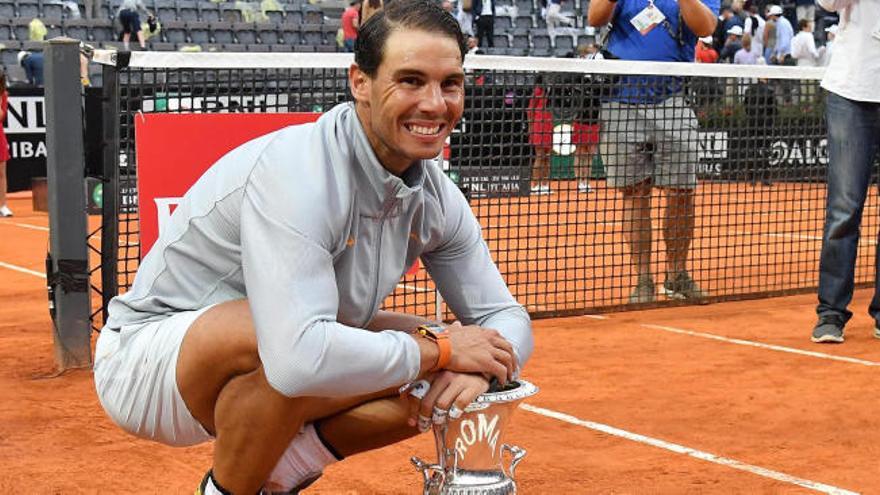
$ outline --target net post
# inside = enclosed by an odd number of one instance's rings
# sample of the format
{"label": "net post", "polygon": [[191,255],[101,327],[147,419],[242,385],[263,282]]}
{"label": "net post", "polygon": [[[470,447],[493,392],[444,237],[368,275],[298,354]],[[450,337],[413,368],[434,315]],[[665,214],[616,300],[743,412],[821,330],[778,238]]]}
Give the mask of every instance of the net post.
{"label": "net post", "polygon": [[118,294],[118,251],[119,179],[118,159],[119,155],[119,102],[118,69],[115,65],[103,65],[102,110],[102,126],[103,182],[101,257],[101,275],[102,313],[103,321],[107,322],[108,314],[107,310],[110,300]]}
{"label": "net post", "polygon": [[79,41],[67,38],[55,38],[46,44],[45,85],[48,198],[50,233],[50,256],[47,262],[47,281],[54,304],[54,339],[55,359],[59,370],[90,366],[92,362],[90,340],[91,333],[86,211],[84,145],[82,103],[82,85],[79,77],[80,63]]}

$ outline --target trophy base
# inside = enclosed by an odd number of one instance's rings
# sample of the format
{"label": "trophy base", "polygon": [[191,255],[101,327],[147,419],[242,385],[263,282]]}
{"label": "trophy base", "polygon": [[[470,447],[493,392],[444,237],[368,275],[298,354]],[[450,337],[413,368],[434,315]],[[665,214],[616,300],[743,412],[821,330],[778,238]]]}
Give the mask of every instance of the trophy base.
{"label": "trophy base", "polygon": [[442,491],[443,495],[510,495],[516,493],[516,485],[514,481],[500,472],[494,471],[480,471],[458,470],[455,474],[453,479],[447,484]]}

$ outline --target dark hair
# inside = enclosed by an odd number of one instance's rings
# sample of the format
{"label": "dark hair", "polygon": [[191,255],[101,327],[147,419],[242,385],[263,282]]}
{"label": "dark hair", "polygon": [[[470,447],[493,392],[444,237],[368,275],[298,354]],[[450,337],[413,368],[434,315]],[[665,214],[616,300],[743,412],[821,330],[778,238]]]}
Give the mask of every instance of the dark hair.
{"label": "dark hair", "polygon": [[805,18],[803,18],[798,21],[798,25],[799,31],[803,31],[806,27],[808,27],[811,21]]}
{"label": "dark hair", "polygon": [[375,76],[382,61],[386,41],[394,30],[404,28],[420,30],[445,35],[455,40],[460,50],[462,62],[467,52],[467,38],[462,32],[460,26],[454,17],[433,0],[395,0],[371,17],[367,21],[359,30],[355,45],[355,61],[363,72],[371,77]]}

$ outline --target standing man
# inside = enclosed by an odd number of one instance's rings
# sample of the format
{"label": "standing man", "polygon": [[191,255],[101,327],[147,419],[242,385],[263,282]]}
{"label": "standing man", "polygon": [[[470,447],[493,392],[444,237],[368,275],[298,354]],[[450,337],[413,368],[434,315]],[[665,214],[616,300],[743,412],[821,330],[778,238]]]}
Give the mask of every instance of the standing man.
{"label": "standing man", "polygon": [[[624,229],[637,278],[636,285],[629,298],[630,303],[648,303],[655,300],[655,283],[651,268],[652,223],[651,197],[654,186],[663,189],[666,195],[666,205],[662,218],[666,252],[666,273],[662,291],[670,298],[694,300],[705,296],[687,271],[687,259],[694,231],[694,192],[697,185],[696,166],[698,159],[696,116],[683,97],[681,79],[675,77],[645,76],[625,76],[603,104],[601,114],[602,129],[599,149],[607,167],[607,183],[623,192]],[[607,50],[620,59],[693,62],[698,37],[712,35],[716,26],[720,0],[656,0],[652,2],[636,0],[592,0],[588,13],[589,24],[596,27],[612,23]]]}
{"label": "standing man", "polygon": [[[880,3],[875,0],[819,0],[825,10],[841,12],[835,50],[821,85],[827,90],[826,109],[829,160],[828,169],[826,215],[819,269],[818,306],[818,322],[812,332],[812,341],[819,343],[839,343],[844,341],[844,327],[853,314],[847,308],[853,296],[855,263],[860,236],[860,225],[868,188],[880,144],[880,91],[876,90],[880,77]],[[877,263],[874,295],[868,310],[874,321],[874,336],[880,339],[880,263]],[[880,258],[880,243],[876,254]]]}
{"label": "standing man", "polygon": [[[130,433],[171,445],[190,445],[214,439],[213,469],[205,476],[198,494],[287,492],[305,487],[335,460],[394,443],[430,429],[433,416],[455,418],[489,386],[488,377],[506,384],[531,355],[532,343],[529,315],[512,297],[491,258],[478,222],[461,192],[434,161],[463,112],[465,40],[455,19],[432,0],[394,0],[362,26],[349,78],[354,103],[342,103],[311,124],[289,127],[248,142],[223,157],[188,191],[140,268],[131,291],[110,301],[108,321],[96,345],[94,375],[100,401],[113,420]],[[378,310],[410,265],[420,257],[460,324],[420,328],[423,318]],[[419,378],[430,382],[430,389],[419,403],[399,389]]]}
{"label": "standing man", "polygon": [[355,42],[358,36],[358,31],[360,24],[360,12],[361,0],[351,0],[350,5],[343,13],[341,20],[341,25],[343,33],[343,46],[346,52],[354,52]]}
{"label": "standing man", "polygon": [[819,61],[822,55],[821,53],[825,49],[817,49],[813,33],[813,22],[803,19],[798,22],[799,28],[798,34],[792,39],[792,56],[798,66],[808,66],[813,67],[819,65]]}
{"label": "standing man", "polygon": [[[767,12],[767,17],[768,21],[772,21],[775,28],[775,39],[768,63],[776,65],[793,65],[791,54],[791,44],[794,34],[793,27],[786,17],[783,16],[783,10],[781,6],[777,5],[769,5]],[[765,45],[770,46],[769,42]]]}
{"label": "standing man", "polygon": [[475,15],[476,35],[478,46],[487,46],[491,48],[494,47],[494,28],[495,4],[494,0],[473,0],[473,6]]}

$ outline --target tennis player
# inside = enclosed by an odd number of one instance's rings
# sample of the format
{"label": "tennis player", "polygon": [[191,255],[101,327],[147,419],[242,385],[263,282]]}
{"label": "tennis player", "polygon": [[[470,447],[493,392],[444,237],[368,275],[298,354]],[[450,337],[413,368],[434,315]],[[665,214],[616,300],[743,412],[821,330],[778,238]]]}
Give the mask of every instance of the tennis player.
{"label": "tennis player", "polygon": [[[488,387],[488,378],[506,384],[529,358],[533,346],[529,316],[513,298],[492,261],[478,223],[462,194],[434,161],[463,110],[465,40],[455,19],[431,0],[397,0],[362,26],[349,79],[354,102],[338,105],[313,124],[290,127],[248,142],[219,160],[185,195],[157,242],[141,264],[131,291],[110,301],[109,318],[97,344],[94,373],[99,399],[110,417],[129,433],[167,444],[184,446],[214,440],[213,465],[196,493],[296,492],[309,484],[329,464],[350,455],[388,445],[430,429],[431,415],[455,417]],[[417,330],[424,319],[377,310],[410,265],[420,257],[461,324]],[[416,398],[400,389],[419,379],[417,390]]]}

